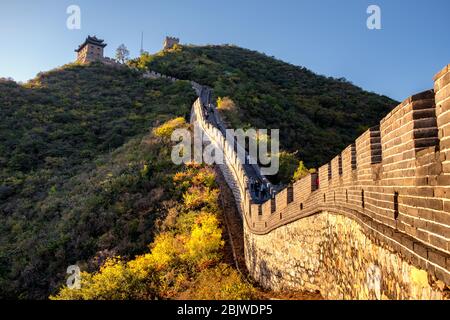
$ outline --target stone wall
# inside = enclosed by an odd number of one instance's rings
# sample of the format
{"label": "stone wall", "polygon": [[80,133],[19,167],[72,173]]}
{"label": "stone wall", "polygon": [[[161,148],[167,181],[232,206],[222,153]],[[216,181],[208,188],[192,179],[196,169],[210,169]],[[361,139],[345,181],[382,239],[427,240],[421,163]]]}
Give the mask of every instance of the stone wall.
{"label": "stone wall", "polygon": [[246,228],[245,237],[245,256],[247,265],[254,277],[262,286],[277,290],[296,289],[311,291],[319,290],[326,299],[444,299],[444,283],[429,277],[427,272],[414,266],[401,257],[395,250],[376,238],[368,236],[359,223],[352,219],[339,214],[322,212],[283,226],[266,235],[255,235]]}
{"label": "stone wall", "polygon": [[84,47],[77,55],[77,62],[84,64],[91,62],[98,61],[102,61],[103,59],[104,51],[103,47],[94,45],[89,43],[84,46]]}
{"label": "stone wall", "polygon": [[[219,130],[206,121],[200,99],[197,99],[192,108],[190,121],[194,127],[194,131],[198,130],[204,134],[204,140],[215,145],[216,149],[223,150],[224,162],[223,164],[218,165],[232,191],[237,204],[238,209],[241,215],[245,214],[241,204],[245,203],[250,204],[250,197],[247,191],[247,178],[241,162],[234,149]],[[199,85],[194,83],[193,88],[197,91]]]}
{"label": "stone wall", "polygon": [[146,71],[145,73],[144,71],[143,77],[149,79],[158,79],[160,78],[167,79],[173,82],[179,80],[173,77],[167,76],[163,74],[153,71]]}
{"label": "stone wall", "polygon": [[[179,81],[181,80],[174,77],[165,75],[152,70],[146,69],[143,74],[143,78],[150,79],[166,79],[173,82]],[[200,96],[203,89],[203,86],[194,81],[189,81],[193,89],[196,93],[199,97]],[[139,71],[139,69],[135,68],[133,68],[134,70]]]}
{"label": "stone wall", "polygon": [[[226,163],[221,168],[235,196],[238,208],[244,218],[249,272],[263,284],[272,288],[280,288],[285,286],[326,290],[323,294],[333,298],[370,298],[383,296],[390,298],[443,298],[450,284],[450,131],[449,121],[450,71],[447,67],[435,77],[435,91],[427,91],[407,99],[385,117],[378,126],[367,131],[329,163],[319,168],[318,175],[309,175],[262,205],[253,204],[247,188],[247,180],[242,165],[234,151],[218,130],[205,121],[199,100],[193,107],[193,120],[217,146],[224,146]],[[364,275],[369,267],[381,277],[380,293],[374,296],[367,292]],[[299,266],[293,268],[292,263],[306,263],[305,259],[310,259],[315,266],[322,264],[321,268],[307,277]],[[339,256],[339,252],[353,252],[355,261]],[[300,260],[296,260],[294,251],[302,252]],[[332,254],[327,248],[335,248],[338,254]],[[272,245],[284,241],[284,247]],[[328,288],[328,283],[333,283],[336,289]],[[366,248],[359,244],[371,242]],[[273,247],[286,253],[281,255]],[[314,236],[322,241],[315,243]],[[351,249],[355,243],[359,243],[355,249]],[[427,277],[428,286],[423,283]],[[314,229],[310,221],[315,221]]]}
{"label": "stone wall", "polygon": [[179,44],[180,42],[179,38],[171,37],[166,37],[163,44],[163,50],[165,50],[172,49],[174,46]]}

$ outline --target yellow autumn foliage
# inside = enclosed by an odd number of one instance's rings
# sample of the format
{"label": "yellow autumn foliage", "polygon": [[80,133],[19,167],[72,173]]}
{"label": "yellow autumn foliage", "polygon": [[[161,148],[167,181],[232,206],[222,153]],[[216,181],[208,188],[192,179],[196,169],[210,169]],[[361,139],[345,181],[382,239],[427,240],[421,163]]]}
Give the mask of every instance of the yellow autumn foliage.
{"label": "yellow autumn foliage", "polygon": [[191,299],[198,300],[243,300],[254,299],[256,295],[256,292],[252,285],[244,281],[243,277],[236,270],[225,264],[219,264],[218,266],[203,271],[197,278],[191,289],[190,295]]}
{"label": "yellow autumn foliage", "polygon": [[[62,288],[57,295],[49,297],[54,300],[136,300],[162,298],[175,298],[182,294],[190,298],[201,299],[207,298],[209,293],[211,299],[250,299],[253,295],[253,288],[236,272],[219,264],[224,244],[222,237],[222,231],[218,217],[218,198],[219,192],[215,185],[215,175],[211,169],[196,165],[188,165],[185,171],[174,175],[173,180],[177,188],[187,183],[190,187],[183,193],[183,202],[170,210],[178,210],[180,214],[175,215],[176,222],[170,222],[169,231],[162,232],[156,236],[154,241],[150,246],[150,252],[127,262],[119,257],[110,259],[95,273],[82,272],[81,277],[81,289]],[[209,278],[214,279],[216,291],[208,287]]]}
{"label": "yellow autumn foliage", "polygon": [[143,300],[154,299],[157,295],[158,280],[152,264],[148,262],[145,256],[141,256],[130,262],[125,262],[119,258],[115,258],[107,260],[97,273],[91,274],[84,272],[81,273],[81,289],[71,289],[66,286],[55,296],[51,296],[50,299],[55,300]]}
{"label": "yellow autumn foliage", "polygon": [[219,97],[217,100],[217,109],[220,110],[234,111],[236,110],[236,106],[234,102],[231,98],[227,97]]}
{"label": "yellow autumn foliage", "polygon": [[181,128],[186,127],[186,122],[184,118],[180,117],[173,119],[166,122],[153,130],[153,133],[158,137],[166,139],[170,139],[172,135],[173,132],[177,129]]}
{"label": "yellow autumn foliage", "polygon": [[184,251],[184,247],[182,241],[180,241],[180,237],[176,237],[170,233],[162,233],[155,239],[151,253],[153,259],[157,268],[162,269],[166,268],[176,260],[180,258],[179,257]]}
{"label": "yellow autumn foliage", "polygon": [[219,251],[224,247],[224,242],[222,239],[222,231],[219,226],[219,221],[213,214],[203,214],[198,217],[197,222],[193,228],[190,236],[186,244],[186,253],[182,256],[187,260],[195,264],[200,268],[214,264],[220,258]]}
{"label": "yellow autumn foliage", "polygon": [[189,210],[198,210],[204,207],[214,211],[218,210],[218,202],[219,190],[215,189],[192,187],[185,193],[183,195],[184,206]]}
{"label": "yellow autumn foliage", "polygon": [[292,181],[294,182],[298,181],[307,176],[310,174],[314,173],[317,171],[314,169],[309,169],[305,166],[303,161],[300,161],[298,166],[295,172],[294,173]]}

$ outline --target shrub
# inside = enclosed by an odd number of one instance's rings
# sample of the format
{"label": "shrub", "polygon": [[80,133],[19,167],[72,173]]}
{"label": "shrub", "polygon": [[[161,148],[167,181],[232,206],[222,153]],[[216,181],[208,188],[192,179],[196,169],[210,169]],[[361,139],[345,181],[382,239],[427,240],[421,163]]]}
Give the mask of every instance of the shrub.
{"label": "shrub", "polygon": [[279,170],[274,180],[279,183],[286,184],[290,183],[299,164],[299,161],[296,156],[296,153],[291,153],[284,151],[283,151],[279,153]]}
{"label": "shrub", "polygon": [[155,299],[158,295],[158,275],[152,264],[152,260],[146,256],[142,256],[130,262],[126,263],[119,258],[109,259],[100,269],[97,273],[91,274],[85,272],[81,273],[81,289],[72,289],[65,287],[55,296],[51,296],[50,299],[55,300],[124,300],[128,299],[139,300],[144,300]]}
{"label": "shrub", "polygon": [[[184,171],[174,174],[172,178],[176,188],[188,182],[191,186],[184,194],[184,201],[170,208],[164,226],[164,231],[157,235],[150,247],[150,252],[127,262],[119,257],[110,259],[95,273],[82,273],[81,290],[71,290],[64,286],[56,296],[50,298],[60,300],[71,299],[137,299],[172,298],[182,297],[190,299],[252,299],[254,291],[251,285],[245,282],[239,274],[226,265],[220,263],[224,242],[222,238],[222,231],[218,217],[218,190],[214,180],[215,176],[212,169],[193,164],[186,167]],[[208,281],[214,281],[213,285],[208,287]]]}
{"label": "shrub", "polygon": [[209,209],[213,211],[217,211],[218,205],[218,198],[219,192],[217,189],[213,189],[196,187],[191,187],[187,192],[183,194],[183,199],[185,207],[189,210],[198,210],[203,207]]}
{"label": "shrub", "polygon": [[235,270],[225,264],[221,264],[213,268],[202,271],[198,278],[196,280],[190,292],[190,298],[196,300],[250,300],[256,298],[256,292],[252,285],[245,281],[245,279]]}
{"label": "shrub", "polygon": [[229,127],[237,128],[241,128],[245,126],[244,125],[239,116],[236,104],[234,102],[231,98],[227,97],[222,98],[220,96],[217,100],[217,109],[220,111],[223,116],[225,121]]}
{"label": "shrub", "polygon": [[220,251],[223,247],[224,243],[222,239],[222,231],[219,227],[219,223],[216,217],[211,214],[201,214],[198,218],[191,232],[189,239],[186,243],[186,252],[183,257],[189,262],[195,264],[200,269],[204,269],[211,265],[215,264],[220,259]]}
{"label": "shrub", "polygon": [[181,128],[186,127],[186,122],[184,118],[180,117],[168,121],[163,124],[160,126],[154,129],[154,134],[158,137],[169,140],[171,137],[173,132],[177,129]]}
{"label": "shrub", "polygon": [[234,102],[231,98],[227,97],[221,98],[220,96],[217,100],[217,109],[221,111],[236,111],[236,106]]}
{"label": "shrub", "polygon": [[316,170],[314,169],[309,169],[305,166],[303,161],[300,161],[298,166],[293,176],[293,180],[294,182],[299,180],[307,176],[312,173],[315,173]]}

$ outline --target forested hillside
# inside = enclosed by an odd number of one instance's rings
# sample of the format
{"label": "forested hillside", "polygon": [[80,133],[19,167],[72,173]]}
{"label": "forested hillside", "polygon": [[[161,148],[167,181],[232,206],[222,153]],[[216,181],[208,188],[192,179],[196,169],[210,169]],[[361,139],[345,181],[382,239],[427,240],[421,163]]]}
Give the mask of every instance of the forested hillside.
{"label": "forested hillside", "polygon": [[146,80],[138,73],[127,68],[114,68],[96,64],[88,66],[71,65],[40,75],[28,84],[21,85],[8,81],[0,82],[0,295],[4,298],[46,298],[57,289],[65,278],[66,267],[79,262],[87,271],[96,270],[106,257],[118,255],[129,257],[145,252],[154,235],[154,222],[163,215],[172,200],[172,176],[178,169],[170,160],[170,145],[160,143],[148,136],[153,126],[176,116],[186,117],[195,98],[195,94],[187,81],[174,83],[163,80]]}
{"label": "forested hillside", "polygon": [[[196,97],[189,81],[172,82],[162,79],[143,79],[142,73],[130,68],[92,64],[88,66],[70,65],[42,74],[24,85],[0,79],[0,298],[46,298],[52,294],[55,299],[178,298],[255,298],[255,291],[240,275],[222,263],[223,242],[214,176],[209,168],[192,166],[182,167],[174,165],[170,158],[171,149],[170,132],[177,125],[183,126]],[[288,182],[296,168],[300,175],[308,170],[297,161],[301,159],[309,166],[317,166],[329,160],[367,128],[377,123],[396,103],[389,98],[366,92],[345,81],[316,75],[309,70],[285,63],[259,53],[231,46],[185,47],[178,47],[153,55],[146,54],[130,62],[131,66],[154,71],[211,86],[221,104],[236,107],[226,120],[234,127],[279,128],[282,148],[296,154],[283,153],[281,173]],[[58,290],[64,282],[67,267],[77,263],[85,272],[84,290],[76,292],[66,289]],[[118,290],[107,285],[127,285],[126,290]],[[297,157],[294,167],[292,157]],[[216,286],[209,284],[212,278]]]}
{"label": "forested hillside", "polygon": [[398,103],[386,97],[367,92],[343,79],[335,79],[317,75],[307,69],[289,64],[257,52],[233,46],[177,46],[172,50],[166,51],[153,55],[144,55],[133,63],[139,67],[147,67],[153,70],[179,78],[192,80],[213,87],[216,97],[230,97],[237,106],[237,115],[232,127],[279,128],[281,145],[285,150],[292,152],[298,151],[297,157],[305,162],[308,167],[317,167],[328,161],[352,142],[360,134],[370,127],[375,125]]}
{"label": "forested hillside", "polygon": [[96,272],[82,274],[80,291],[63,287],[57,295],[50,298],[57,300],[76,299],[88,300],[95,299],[184,299],[217,300],[252,299],[258,297],[258,291],[232,266],[223,262],[224,239],[221,221],[223,216],[219,207],[219,189],[217,185],[214,170],[199,164],[188,164],[172,176],[173,184],[172,196],[174,200],[168,208],[166,215],[158,221],[159,231],[148,252],[128,261],[120,257],[112,257]]}

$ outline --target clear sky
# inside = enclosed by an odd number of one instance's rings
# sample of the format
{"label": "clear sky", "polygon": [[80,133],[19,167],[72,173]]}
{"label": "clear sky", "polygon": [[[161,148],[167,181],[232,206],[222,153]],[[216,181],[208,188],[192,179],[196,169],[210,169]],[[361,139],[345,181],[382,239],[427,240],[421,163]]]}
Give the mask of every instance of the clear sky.
{"label": "clear sky", "polygon": [[[337,77],[343,77],[367,90],[383,94],[401,100],[415,93],[431,88],[433,75],[450,62],[450,0],[281,0],[138,0],[118,1],[96,0],[0,0],[0,77],[11,77],[18,81],[25,81],[33,77],[40,71],[45,71],[75,60],[74,49],[90,34],[105,39],[108,44],[105,55],[114,56],[115,49],[123,42],[130,50],[133,57],[139,54],[141,31],[144,31],[144,50],[155,52],[161,49],[164,36],[169,35],[180,37],[182,43],[200,44],[233,44],[259,51],[297,65],[304,66],[317,73]],[[382,30],[370,30],[366,27],[367,7],[373,3],[381,8]],[[81,9],[81,30],[70,30],[65,26],[68,15],[65,11],[69,5],[78,5]]]}

